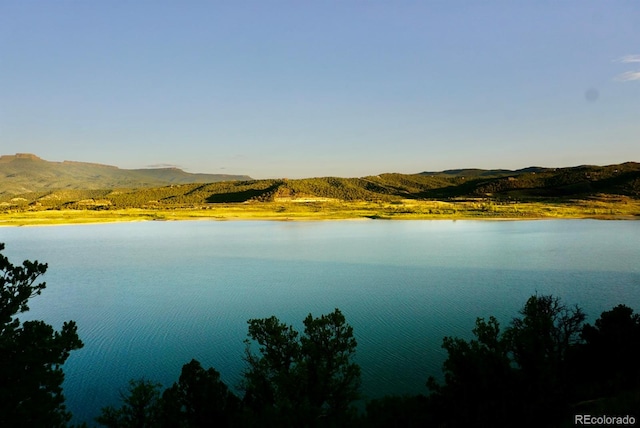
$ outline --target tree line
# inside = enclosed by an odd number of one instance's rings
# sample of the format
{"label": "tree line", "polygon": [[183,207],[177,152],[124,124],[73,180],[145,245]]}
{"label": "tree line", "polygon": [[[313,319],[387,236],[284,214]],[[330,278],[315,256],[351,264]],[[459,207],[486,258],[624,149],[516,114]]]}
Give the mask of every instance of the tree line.
{"label": "tree line", "polygon": [[[105,406],[95,421],[86,421],[82,426],[131,427],[411,427],[526,426],[573,426],[576,414],[629,415],[639,419],[640,395],[640,318],[629,306],[620,305],[602,313],[593,325],[585,323],[586,316],[579,306],[568,306],[556,296],[534,295],[527,300],[518,314],[504,329],[495,317],[478,318],[470,340],[445,336],[442,346],[447,353],[441,382],[432,377],[426,379],[425,394],[382,397],[362,404],[360,368],[355,362],[357,344],[353,330],[340,310],[315,317],[310,313],[303,321],[304,329],[300,332],[275,317],[249,320],[244,359],[246,366],[238,393],[233,392],[221,379],[218,371],[193,360],[183,366],[179,379],[167,389],[148,379],[131,380],[118,406]],[[26,261],[15,266],[1,253],[5,245],[0,244],[0,426],[60,427],[69,426],[71,415],[64,405],[62,367],[71,352],[83,346],[73,321],[65,322],[59,332],[43,321],[22,321],[17,317],[28,310],[28,300],[44,291],[47,283],[37,281],[47,270],[47,264]]]}

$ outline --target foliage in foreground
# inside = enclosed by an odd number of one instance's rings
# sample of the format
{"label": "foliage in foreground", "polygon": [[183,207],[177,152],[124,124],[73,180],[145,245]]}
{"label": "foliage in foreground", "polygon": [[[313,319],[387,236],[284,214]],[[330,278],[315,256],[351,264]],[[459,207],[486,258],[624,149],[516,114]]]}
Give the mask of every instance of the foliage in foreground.
{"label": "foliage in foreground", "polygon": [[358,397],[360,382],[360,367],[352,361],[357,344],[353,334],[353,328],[347,324],[344,315],[337,309],[332,313],[315,318],[310,314],[304,319],[304,332],[302,336],[290,326],[280,323],[276,317],[249,320],[249,337],[260,346],[257,354],[251,350],[251,342],[247,341],[246,361],[248,367],[244,376],[245,403],[262,425],[279,426],[339,426],[345,424],[353,413],[351,405]]}
{"label": "foliage in foreground", "polygon": [[[29,299],[40,294],[46,287],[46,282],[36,283],[38,278],[46,272],[48,265],[24,260],[22,266],[14,266],[5,256],[0,253],[0,426],[43,426],[52,427],[65,426],[72,416],[66,411],[62,389],[64,374],[61,367],[69,356],[70,352],[83,346],[77,334],[77,327],[73,321],[65,322],[60,331],[55,331],[52,326],[42,321],[31,321],[21,322],[17,316],[29,310],[28,303]],[[4,249],[4,244],[0,243],[0,252]]]}
{"label": "foliage in foreground", "polygon": [[[575,413],[624,414],[640,407],[640,317],[627,306],[621,305],[603,313],[594,325],[584,324],[585,315],[579,307],[568,307],[557,297],[536,295],[529,298],[517,316],[503,329],[494,317],[477,319],[471,341],[450,337],[443,338],[443,347],[449,355],[443,365],[444,379],[441,384],[432,377],[426,382],[431,394],[412,396],[389,396],[369,401],[364,413],[357,415],[351,405],[358,396],[359,367],[350,361],[356,346],[352,331],[339,310],[319,318],[307,317],[302,335],[274,317],[249,321],[249,338],[246,356],[247,368],[244,377],[244,395],[242,399],[230,392],[213,368],[205,372],[195,360],[184,366],[179,382],[160,395],[158,387],[147,407],[158,411],[142,425],[105,424],[104,416],[115,412],[106,408],[98,421],[109,427],[127,426],[192,427],[214,426],[333,427],[348,426],[373,427],[566,426]],[[131,384],[129,394],[133,397],[150,384],[142,380]],[[128,398],[119,412],[132,413]],[[259,345],[257,353],[250,347],[251,343]],[[200,374],[187,376],[188,371]]]}
{"label": "foliage in foreground", "polygon": [[[208,427],[213,426],[330,427],[349,426],[355,421],[356,412],[351,404],[357,399],[360,382],[360,368],[352,361],[356,346],[352,327],[347,324],[344,316],[337,308],[334,312],[315,318],[310,314],[304,321],[305,328],[302,335],[275,317],[250,320],[246,356],[247,368],[243,381],[244,399],[239,399],[220,379],[220,375],[214,368],[204,369],[196,359],[183,366],[179,381],[160,394],[160,385],[142,379],[130,381],[127,393],[122,395],[121,408],[105,407],[96,421],[109,428],[128,427]],[[252,340],[259,345],[257,352],[251,349]]]}
{"label": "foliage in foreground", "polygon": [[[468,341],[447,337],[442,341],[448,357],[443,366],[444,384],[438,384],[432,376],[427,383],[432,393],[429,397],[437,410],[433,412],[438,422],[451,426],[510,426],[516,421],[519,426],[538,426],[553,425],[569,418],[576,410],[578,403],[603,397],[611,397],[640,387],[640,370],[636,363],[640,354],[640,318],[628,307],[620,305],[601,315],[594,326],[584,325],[585,315],[579,307],[568,308],[558,297],[536,295],[529,298],[520,312],[521,316],[513,319],[508,327],[502,331],[497,320],[492,317],[487,321],[479,317],[473,332],[475,339]],[[628,406],[627,412],[634,409]]]}

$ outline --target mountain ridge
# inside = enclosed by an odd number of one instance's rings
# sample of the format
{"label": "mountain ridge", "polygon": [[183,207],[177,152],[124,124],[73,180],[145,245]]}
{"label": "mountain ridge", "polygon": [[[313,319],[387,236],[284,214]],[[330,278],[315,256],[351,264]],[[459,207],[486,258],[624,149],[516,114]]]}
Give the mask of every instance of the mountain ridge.
{"label": "mountain ridge", "polygon": [[250,180],[249,175],[213,174],[196,174],[188,173],[178,168],[121,169],[115,166],[98,163],[94,163],[65,160],[61,162],[48,161],[30,153],[18,153],[14,155],[0,155],[0,195],[13,195],[50,189],[86,189],[125,188],[141,188],[177,184],[242,180]]}
{"label": "mountain ridge", "polygon": [[450,169],[436,172],[430,171],[425,171],[418,174],[423,175],[432,176],[441,175],[450,176],[473,177],[483,176],[486,177],[520,174],[530,172],[542,172],[554,169],[550,168],[535,166],[531,166],[515,170],[501,169],[493,169],[489,170],[477,168]]}
{"label": "mountain ridge", "polygon": [[[149,206],[201,206],[219,203],[236,203],[259,202],[378,201],[398,203],[404,200],[463,200],[534,201],[548,199],[564,202],[594,198],[640,199],[640,163],[632,162],[602,166],[586,165],[562,168],[529,167],[518,170],[485,170],[472,168],[413,174],[387,173],[356,178],[324,177],[297,179],[272,179],[254,180],[247,176],[231,176],[187,173],[176,168],[126,170],[98,167],[82,163],[67,164],[67,169],[60,169],[32,154],[0,157],[0,204],[6,208],[34,206],[57,208],[85,208],[96,205],[123,208]],[[37,164],[37,171],[32,168],[19,169]]]}

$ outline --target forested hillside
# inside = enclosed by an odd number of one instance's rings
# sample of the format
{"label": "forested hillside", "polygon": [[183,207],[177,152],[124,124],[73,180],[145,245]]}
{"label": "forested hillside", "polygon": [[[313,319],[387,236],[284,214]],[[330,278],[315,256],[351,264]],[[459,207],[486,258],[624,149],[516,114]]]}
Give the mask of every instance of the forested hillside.
{"label": "forested hillside", "polygon": [[478,169],[470,176],[462,175],[465,171],[407,175],[393,173],[357,178],[322,177],[318,178],[292,179],[247,180],[206,183],[173,184],[164,186],[131,188],[116,186],[109,188],[65,189],[44,189],[0,196],[0,207],[7,209],[41,208],[88,209],[128,208],[139,207],[180,207],[222,203],[272,202],[363,201],[389,202],[407,200],[501,200],[512,201],[565,200],[591,198],[640,198],[640,163],[629,162],[624,164],[605,166],[584,166],[569,168],[524,170],[508,174],[504,171],[483,173]]}

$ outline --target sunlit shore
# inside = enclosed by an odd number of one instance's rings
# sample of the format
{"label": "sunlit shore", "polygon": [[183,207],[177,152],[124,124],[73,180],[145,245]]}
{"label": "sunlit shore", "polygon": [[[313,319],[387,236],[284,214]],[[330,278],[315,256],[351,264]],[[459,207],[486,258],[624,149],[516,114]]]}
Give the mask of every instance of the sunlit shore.
{"label": "sunlit shore", "polygon": [[459,219],[498,220],[578,218],[611,219],[640,219],[640,201],[631,200],[624,202],[589,201],[581,200],[560,203],[548,202],[501,203],[492,201],[472,202],[411,201],[399,203],[346,202],[301,203],[295,202],[212,204],[200,206],[156,208],[135,208],[115,210],[32,210],[0,212],[0,226],[26,226],[146,221],[213,220],[255,220],[300,221],[375,219],[394,220],[446,220]]}

